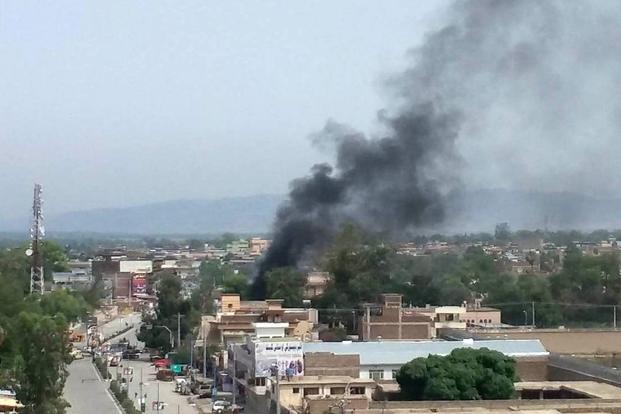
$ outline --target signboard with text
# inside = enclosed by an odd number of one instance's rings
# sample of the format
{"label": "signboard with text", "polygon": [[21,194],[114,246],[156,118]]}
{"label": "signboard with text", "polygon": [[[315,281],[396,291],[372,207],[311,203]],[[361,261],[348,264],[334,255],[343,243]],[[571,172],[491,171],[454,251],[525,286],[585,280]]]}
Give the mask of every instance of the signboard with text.
{"label": "signboard with text", "polygon": [[293,341],[281,342],[276,341],[272,342],[257,342],[254,344],[255,358],[255,376],[269,376],[273,366],[277,366],[280,375],[289,377],[304,375],[302,343],[298,341]]}

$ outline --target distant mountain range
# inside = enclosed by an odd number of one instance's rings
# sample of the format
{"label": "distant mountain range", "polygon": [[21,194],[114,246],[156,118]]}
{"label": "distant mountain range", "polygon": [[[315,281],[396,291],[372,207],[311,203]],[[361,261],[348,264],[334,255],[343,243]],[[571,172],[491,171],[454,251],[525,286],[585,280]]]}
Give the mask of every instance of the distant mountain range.
{"label": "distant mountain range", "polygon": [[[120,234],[216,234],[225,232],[242,233],[264,233],[270,230],[277,207],[286,198],[281,195],[257,195],[213,200],[182,200],[154,203],[133,207],[100,209],[72,212],[46,217],[46,227],[49,232],[109,233]],[[484,231],[492,232],[496,223],[508,222],[512,229],[534,229],[538,228],[587,230],[599,228],[621,228],[621,199],[600,199],[573,193],[553,193],[499,190],[482,190],[452,195],[448,204],[446,223],[434,230],[449,233]],[[24,219],[0,221],[0,231],[23,231]]]}

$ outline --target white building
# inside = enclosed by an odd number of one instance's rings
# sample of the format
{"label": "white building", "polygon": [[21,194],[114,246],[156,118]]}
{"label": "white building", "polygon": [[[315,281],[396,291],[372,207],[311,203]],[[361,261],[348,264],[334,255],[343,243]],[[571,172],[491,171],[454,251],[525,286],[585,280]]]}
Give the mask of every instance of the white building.
{"label": "white building", "polygon": [[124,273],[122,272],[131,273],[139,273],[141,274],[152,273],[153,269],[153,264],[151,260],[121,260],[119,263],[119,272]]}
{"label": "white building", "polygon": [[539,340],[485,340],[479,341],[466,340],[462,341],[393,341],[371,342],[308,342],[302,343],[303,353],[314,352],[325,352],[337,355],[358,354],[360,358],[360,378],[379,380],[392,380],[401,366],[418,357],[427,357],[431,354],[445,356],[455,349],[462,348],[472,348],[477,349],[486,348],[500,352],[510,357],[519,358],[547,357],[549,354]]}

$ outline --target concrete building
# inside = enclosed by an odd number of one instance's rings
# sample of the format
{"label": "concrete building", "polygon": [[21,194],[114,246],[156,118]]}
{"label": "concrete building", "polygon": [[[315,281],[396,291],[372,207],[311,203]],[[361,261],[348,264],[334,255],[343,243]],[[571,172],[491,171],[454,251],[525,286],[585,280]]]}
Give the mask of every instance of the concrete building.
{"label": "concrete building", "polygon": [[406,309],[408,310],[426,316],[433,320],[434,330],[433,338],[437,335],[437,329],[466,329],[466,323],[463,316],[466,314],[466,308],[461,306],[428,306],[420,309],[420,307]]}
{"label": "concrete building", "polygon": [[[360,359],[359,377],[378,381],[389,380],[394,380],[397,370],[404,364],[415,358],[433,355],[447,355],[453,350],[459,348],[486,348],[497,351],[516,359],[518,373],[523,380],[545,380],[547,376],[547,364],[549,353],[538,340],[497,340],[479,341],[465,340],[463,341],[393,341],[371,342],[307,342],[302,344],[304,356],[308,353],[327,353],[337,355],[358,355]],[[322,363],[329,364],[329,360]]]}
{"label": "concrete building", "polygon": [[[244,341],[246,336],[257,336],[257,325],[260,329],[269,325],[261,325],[261,323],[281,324],[284,329],[285,336],[304,338],[308,340],[312,339],[314,328],[318,321],[317,309],[289,308],[282,308],[282,299],[269,299],[262,301],[242,301],[239,294],[232,294],[222,293],[216,301],[216,316],[204,319],[204,330],[208,343],[226,345],[230,343]],[[270,325],[274,330],[275,325]]]}
{"label": "concrete building", "polygon": [[126,273],[134,273],[147,274],[153,272],[153,262],[150,260],[121,260],[119,263],[119,272]]}
{"label": "concrete building", "polygon": [[411,308],[406,308],[418,313],[428,316],[434,320],[435,336],[438,329],[465,329],[471,326],[498,327],[502,325],[501,320],[501,312],[499,309],[481,306],[480,301],[475,303],[462,306],[431,306]]}
{"label": "concrete building", "polygon": [[402,296],[398,294],[383,294],[381,297],[381,304],[364,304],[365,310],[362,321],[359,325],[359,336],[361,340],[366,341],[393,339],[403,340],[406,339],[429,339],[435,337],[435,330],[432,318],[409,309],[402,308]]}
{"label": "concrete building", "polygon": [[311,299],[323,295],[326,289],[331,278],[329,273],[327,272],[312,271],[307,274],[306,283],[304,289],[304,299]]}
{"label": "concrete building", "polygon": [[226,253],[234,255],[245,255],[249,253],[250,249],[250,245],[249,241],[244,239],[239,239],[241,240],[236,240],[231,242],[226,245]]}
{"label": "concrete building", "polygon": [[[373,393],[376,387],[376,383],[372,380],[368,380],[343,376],[303,376],[301,377],[294,377],[287,381],[280,381],[279,386],[279,397],[281,406],[301,412],[306,412],[312,404],[309,400],[344,399],[351,405],[348,400],[357,400],[363,403],[356,406],[359,409],[368,407],[368,403],[372,398]],[[269,379],[270,391],[270,395],[275,397],[275,381]]]}
{"label": "concrete building", "polygon": [[253,237],[248,241],[249,253],[252,256],[260,256],[269,248],[270,242],[269,240],[263,239],[257,237]]}

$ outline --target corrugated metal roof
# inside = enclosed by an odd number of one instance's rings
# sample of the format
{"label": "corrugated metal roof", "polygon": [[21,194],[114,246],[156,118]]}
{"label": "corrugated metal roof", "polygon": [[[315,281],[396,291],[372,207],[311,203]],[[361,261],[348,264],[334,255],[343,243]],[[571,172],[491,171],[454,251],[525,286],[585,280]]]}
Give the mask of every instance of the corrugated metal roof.
{"label": "corrugated metal roof", "polygon": [[360,365],[400,365],[418,357],[426,357],[431,354],[442,355],[447,355],[454,349],[466,347],[475,348],[488,348],[512,357],[545,356],[549,354],[539,340],[483,340],[479,341],[392,341],[372,342],[309,342],[303,343],[303,352],[330,352],[336,354],[360,354]]}

